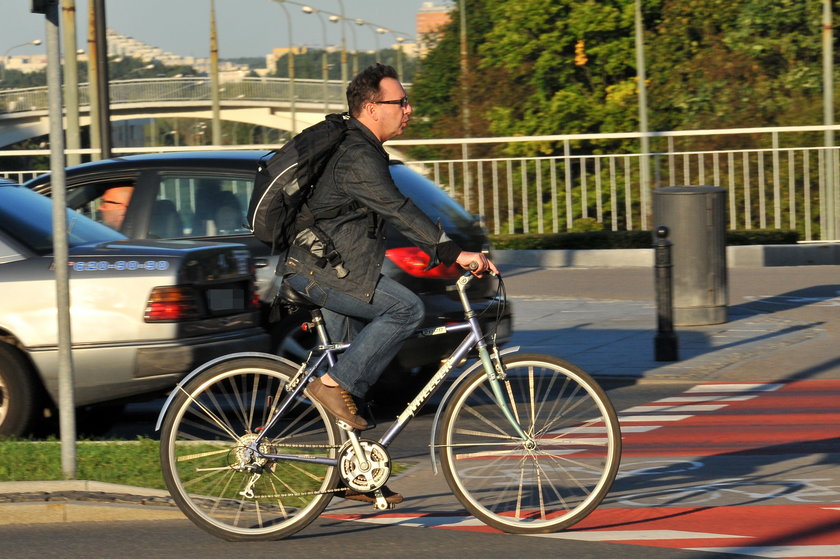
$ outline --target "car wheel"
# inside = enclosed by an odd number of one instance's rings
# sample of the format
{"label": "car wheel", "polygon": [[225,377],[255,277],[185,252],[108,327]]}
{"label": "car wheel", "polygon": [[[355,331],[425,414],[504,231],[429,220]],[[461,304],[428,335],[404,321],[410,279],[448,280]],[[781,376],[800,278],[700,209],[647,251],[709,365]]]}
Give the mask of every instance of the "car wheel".
{"label": "car wheel", "polygon": [[31,427],[37,405],[36,391],[32,381],[32,371],[18,351],[5,344],[0,344],[0,435],[11,435],[15,436],[25,434]]}

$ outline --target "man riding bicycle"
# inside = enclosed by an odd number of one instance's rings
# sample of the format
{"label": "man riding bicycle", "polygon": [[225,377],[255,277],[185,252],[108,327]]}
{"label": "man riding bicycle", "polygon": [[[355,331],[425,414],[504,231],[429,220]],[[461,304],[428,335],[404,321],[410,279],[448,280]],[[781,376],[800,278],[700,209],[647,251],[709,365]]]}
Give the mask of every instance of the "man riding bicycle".
{"label": "man riding bicycle", "polygon": [[[322,254],[312,248],[319,241],[308,229],[299,233],[290,247],[285,262],[278,270],[288,285],[322,308],[327,329],[335,339],[354,339],[351,347],[341,355],[329,373],[312,382],[305,392],[338,419],[356,429],[367,429],[368,422],[359,415],[353,397],[363,398],[404,343],[420,324],[424,316],[423,304],[417,295],[394,280],[380,274],[385,252],[384,224],[389,223],[430,256],[430,266],[456,263],[467,269],[472,264],[478,277],[488,270],[496,273],[497,269],[483,253],[463,251],[409,199],[398,190],[390,176],[388,158],[382,143],[401,134],[407,125],[413,110],[393,67],[377,64],[360,72],[348,86],[347,97],[350,116],[347,134],[327,164],[306,205],[313,215],[331,213],[338,216],[317,221],[317,228],[332,241],[340,262],[339,266],[326,264]],[[366,324],[357,332],[352,331],[360,321]]]}

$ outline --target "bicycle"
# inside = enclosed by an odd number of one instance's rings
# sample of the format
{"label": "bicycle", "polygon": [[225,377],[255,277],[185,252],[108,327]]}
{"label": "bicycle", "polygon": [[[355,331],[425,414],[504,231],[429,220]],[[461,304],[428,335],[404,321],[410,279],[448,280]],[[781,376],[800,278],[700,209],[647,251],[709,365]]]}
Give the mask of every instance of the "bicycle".
{"label": "bicycle", "polygon": [[[478,356],[450,385],[435,413],[430,444],[431,461],[437,473],[436,451],[440,456],[444,477],[458,501],[475,517],[504,532],[529,534],[554,532],[574,525],[598,506],[616,478],[621,453],[621,435],[616,413],[604,390],[584,371],[563,359],[547,355],[518,353],[519,346],[500,350],[492,337],[489,344],[465,292],[474,275],[466,271],[455,283],[464,310],[465,322],[417,331],[416,336],[433,336],[465,330],[463,341],[378,440],[368,440],[306,397],[304,388],[320,369],[331,364],[350,344],[329,341],[319,309],[288,288],[285,294],[288,304],[309,310],[319,344],[302,365],[268,354],[230,354],[207,363],[182,380],[162,408],[156,429],[161,430],[160,456],[165,483],[180,510],[199,527],[221,538],[233,541],[279,539],[294,534],[316,520],[343,483],[359,492],[374,492],[376,511],[391,508],[380,492],[392,472],[388,446],[465,358],[477,352]],[[499,277],[500,305],[504,300],[504,285]]]}

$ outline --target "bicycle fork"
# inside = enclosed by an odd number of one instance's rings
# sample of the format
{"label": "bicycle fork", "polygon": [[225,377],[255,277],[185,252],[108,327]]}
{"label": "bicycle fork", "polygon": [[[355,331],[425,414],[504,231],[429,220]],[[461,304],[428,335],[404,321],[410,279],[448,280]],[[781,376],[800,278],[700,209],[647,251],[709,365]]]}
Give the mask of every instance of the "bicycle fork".
{"label": "bicycle fork", "polygon": [[501,382],[506,376],[498,349],[495,345],[493,347],[495,360],[491,360],[490,355],[485,344],[480,344],[478,348],[479,356],[488,377],[489,383],[497,404],[501,409],[503,414],[514,430],[525,442],[527,447],[533,447],[534,443],[533,439],[523,430],[519,422],[515,417],[502,390]]}

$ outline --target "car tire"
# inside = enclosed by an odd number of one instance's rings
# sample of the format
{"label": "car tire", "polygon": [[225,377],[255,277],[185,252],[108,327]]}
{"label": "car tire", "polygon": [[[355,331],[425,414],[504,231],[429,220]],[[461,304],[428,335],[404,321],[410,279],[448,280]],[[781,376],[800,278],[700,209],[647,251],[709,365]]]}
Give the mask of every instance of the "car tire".
{"label": "car tire", "polygon": [[26,433],[32,426],[35,412],[38,408],[37,401],[37,391],[32,380],[32,372],[22,356],[17,350],[6,344],[0,344],[0,435],[20,436]]}

